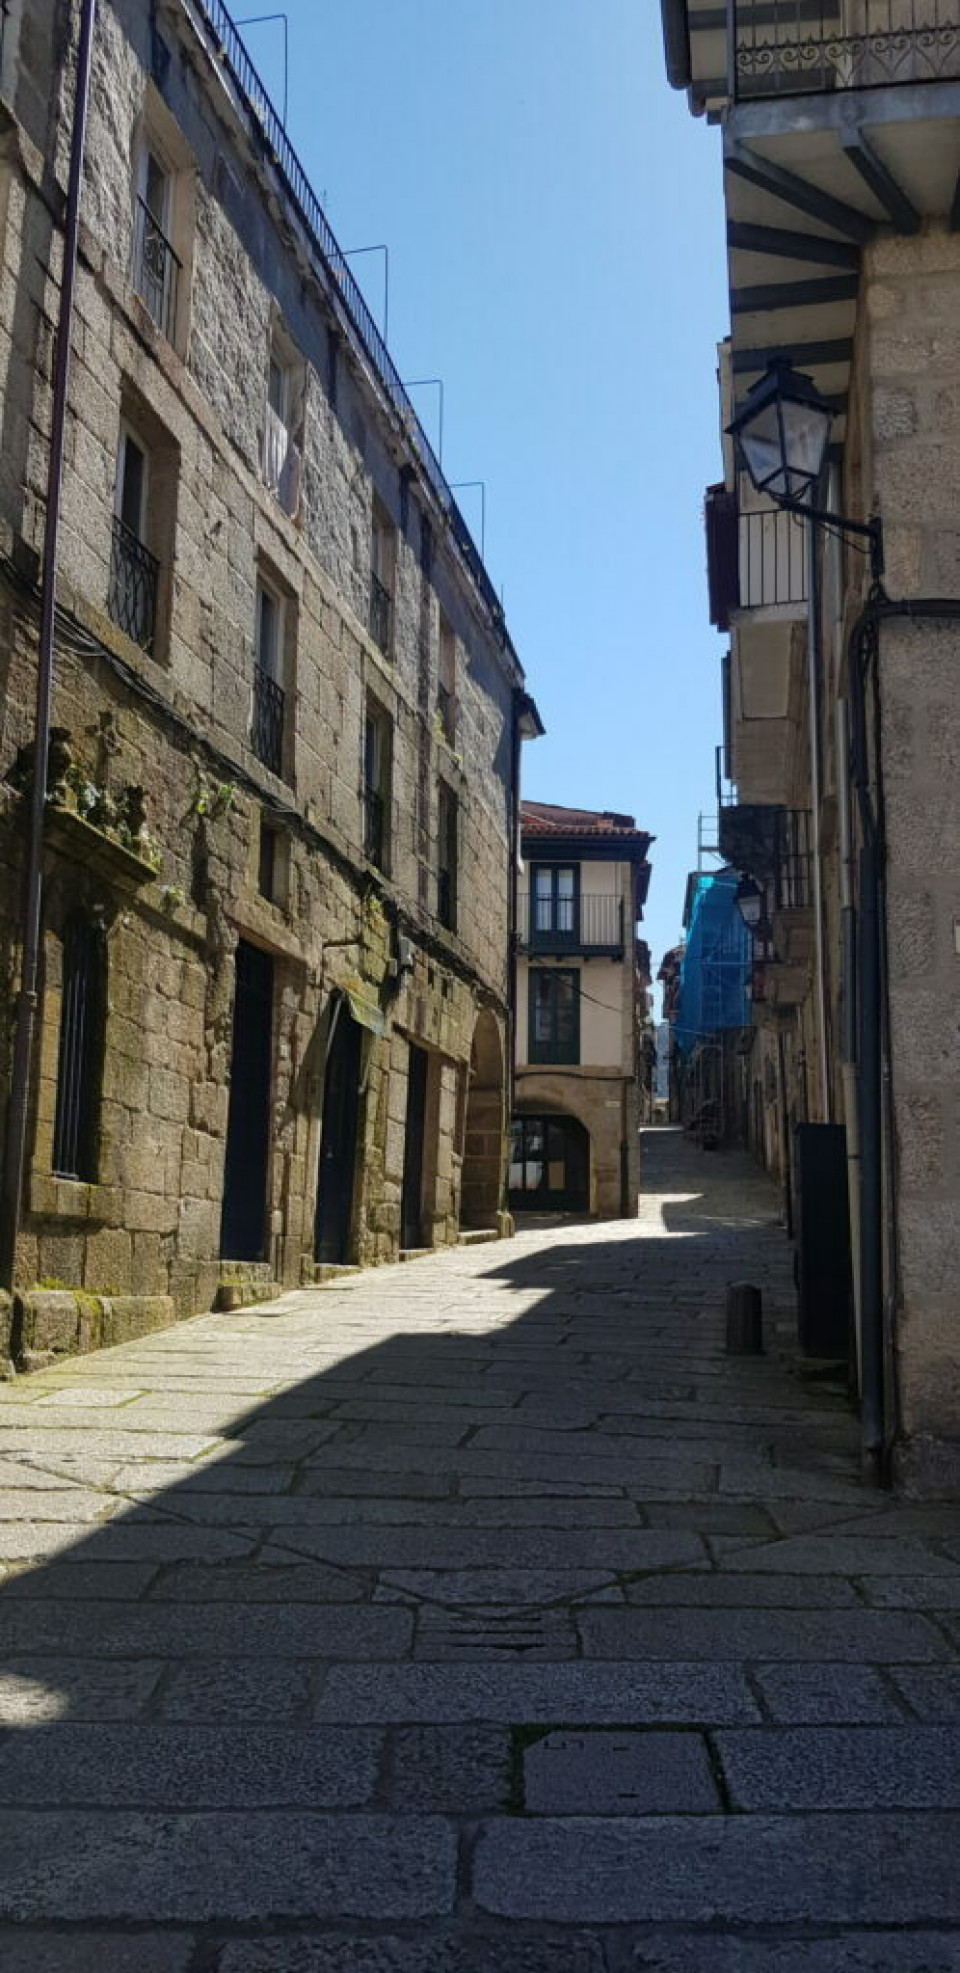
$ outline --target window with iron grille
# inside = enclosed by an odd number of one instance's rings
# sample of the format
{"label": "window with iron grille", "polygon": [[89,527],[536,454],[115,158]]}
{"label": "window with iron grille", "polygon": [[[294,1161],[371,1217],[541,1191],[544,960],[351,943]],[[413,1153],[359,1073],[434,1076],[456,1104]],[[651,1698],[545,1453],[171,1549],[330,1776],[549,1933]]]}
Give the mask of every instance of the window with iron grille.
{"label": "window with iron grille", "polygon": [[159,330],[172,343],[175,337],[181,264],[171,242],[173,202],[173,176],[154,148],[148,145],[142,150],[138,163],[134,230],[133,285]]}
{"label": "window with iron grille", "polygon": [[255,655],[251,723],[251,743],[257,758],[278,777],[283,773],[285,711],[285,695],[281,683],[284,623],[284,606],[282,600],[268,585],[261,581],[257,583],[256,604]]}
{"label": "window with iron grille", "polygon": [[149,454],[138,435],[123,425],[118,451],[108,607],[113,621],[133,641],[151,654],[155,648],[159,563],[146,542],[148,506]]}
{"label": "window with iron grille", "polygon": [[392,755],[392,722],[388,714],[372,697],[368,696],[364,732],[364,852],[369,861],[383,872],[387,872],[389,860],[389,819]]}
{"label": "window with iron grille", "polygon": [[369,612],[369,633],[385,657],[391,655],[393,636],[393,597],[395,574],[395,530],[392,522],[381,502],[375,496],[373,510],[371,560],[371,578]]}
{"label": "window with iron grille", "polygon": [[106,997],[104,944],[100,931],[84,913],[75,913],[67,922],[62,940],[61,999],[52,1171],[59,1176],[88,1183],[96,1183]]}
{"label": "window with iron grille", "polygon": [[578,970],[532,968],[529,973],[528,990],[528,1055],[530,1063],[577,1064],[580,1059],[580,978]]}
{"label": "window with iron grille", "polygon": [[458,803],[456,794],[442,781],[438,789],[438,818],[437,915],[441,924],[450,930],[455,930],[457,925],[458,857]]}
{"label": "window with iron grille", "polygon": [[444,738],[452,748],[456,743],[456,639],[452,626],[441,611],[439,625],[438,697],[438,711]]}

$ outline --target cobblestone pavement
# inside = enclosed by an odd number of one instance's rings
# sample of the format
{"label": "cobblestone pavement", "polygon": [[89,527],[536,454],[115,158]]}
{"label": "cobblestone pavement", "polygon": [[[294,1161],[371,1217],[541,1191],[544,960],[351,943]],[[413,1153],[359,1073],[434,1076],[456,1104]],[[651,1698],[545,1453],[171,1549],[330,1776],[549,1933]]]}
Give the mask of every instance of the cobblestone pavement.
{"label": "cobblestone pavement", "polygon": [[[711,1973],[943,1973],[960,1967],[960,1511],[891,1504],[858,1484],[855,1428],[840,1393],[799,1378],[777,1344],[790,1334],[790,1278],[772,1193],[744,1160],[695,1152],[671,1132],[645,1138],[646,1190],[639,1224],[553,1224],[233,1316],[214,1316],[26,1379],[0,1394],[2,1713],[0,1747],[0,1965],[5,1973]],[[722,1290],[730,1277],[762,1282],[771,1347],[760,1361],[722,1355]]]}

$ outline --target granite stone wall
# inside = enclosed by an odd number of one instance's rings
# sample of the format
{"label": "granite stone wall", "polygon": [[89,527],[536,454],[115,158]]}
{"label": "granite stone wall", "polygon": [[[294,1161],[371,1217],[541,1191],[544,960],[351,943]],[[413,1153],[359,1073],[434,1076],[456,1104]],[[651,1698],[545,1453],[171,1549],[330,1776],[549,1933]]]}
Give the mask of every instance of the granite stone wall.
{"label": "granite stone wall", "polygon": [[[262,1261],[244,1279],[292,1284],[311,1277],[327,1037],[336,996],[351,995],[374,1011],[364,1034],[351,1260],[388,1261],[399,1253],[409,1042],[430,1054],[422,1241],[438,1245],[458,1238],[471,1051],[480,1013],[495,1023],[505,1055],[513,702],[521,672],[423,477],[414,444],[385,399],[266,160],[179,3],[159,9],[160,60],[146,0],[98,8],[64,478],[54,724],[59,738],[47,846],[42,998],[32,1094],[29,1189],[17,1278],[100,1296],[169,1296],[179,1315],[210,1305],[226,1263],[220,1228],[230,1084],[236,946],[241,939],[272,955],[274,966],[266,1232]],[[8,22],[0,110],[0,924],[4,982],[15,983],[37,636],[36,580],[42,536],[60,264],[60,224],[75,8],[41,0]],[[64,925],[79,906],[99,929],[105,956],[106,1006],[96,1183],[56,1177],[53,1162]],[[128,427],[147,452],[146,542],[157,563],[157,630],[149,654],[117,625],[111,585],[118,445]],[[177,305],[163,335],[131,282],[136,158],[145,140],[161,154],[171,177],[170,236],[180,262]],[[251,728],[257,583],[280,599],[284,736],[279,774],[258,759]],[[270,349],[281,348],[290,373],[292,433],[302,462],[298,498],[286,512],[261,471]],[[364,855],[364,727],[371,703],[392,722],[384,869]],[[374,496],[395,527],[392,642],[385,655],[368,630]],[[440,783],[456,794],[459,832],[456,927],[439,923],[437,815]],[[451,744],[436,718],[440,610],[456,635],[456,726]],[[263,895],[261,833],[274,833],[272,895]],[[9,1012],[0,1060],[9,1063]]]}

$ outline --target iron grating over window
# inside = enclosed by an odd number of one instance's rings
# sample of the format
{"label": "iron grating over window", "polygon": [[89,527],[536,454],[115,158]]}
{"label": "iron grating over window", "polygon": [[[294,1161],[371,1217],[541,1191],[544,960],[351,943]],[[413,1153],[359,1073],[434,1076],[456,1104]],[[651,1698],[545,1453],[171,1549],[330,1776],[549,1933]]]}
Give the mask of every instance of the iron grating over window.
{"label": "iron grating over window", "polygon": [[102,935],[86,915],[78,912],[69,918],[64,932],[62,952],[61,1004],[53,1156],[54,1174],[88,1183],[96,1182],[105,1005],[105,956]]}
{"label": "iron grating over window", "polygon": [[159,564],[153,555],[117,514],[113,521],[113,537],[108,605],[111,618],[123,632],[148,653],[152,653],[154,645]]}
{"label": "iron grating over window", "polygon": [[282,776],[285,705],[285,695],[283,690],[261,666],[255,664],[252,721],[252,748],[260,762],[277,776]]}

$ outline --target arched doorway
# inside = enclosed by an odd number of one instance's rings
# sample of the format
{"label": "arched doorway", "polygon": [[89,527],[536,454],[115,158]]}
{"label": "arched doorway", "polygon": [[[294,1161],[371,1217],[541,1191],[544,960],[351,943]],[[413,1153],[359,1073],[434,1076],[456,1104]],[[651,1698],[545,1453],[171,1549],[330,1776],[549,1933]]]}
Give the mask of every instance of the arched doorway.
{"label": "arched doorway", "polygon": [[571,1115],[515,1115],[511,1125],[510,1175],[510,1207],[513,1212],[532,1211],[588,1212],[589,1208],[590,1154],[589,1133],[581,1122]]}
{"label": "arched doorway", "polygon": [[461,1186],[461,1224],[467,1228],[494,1228],[502,1208],[505,1103],[504,1059],[499,1029],[494,1014],[485,1009],[477,1017],[471,1051]]}

